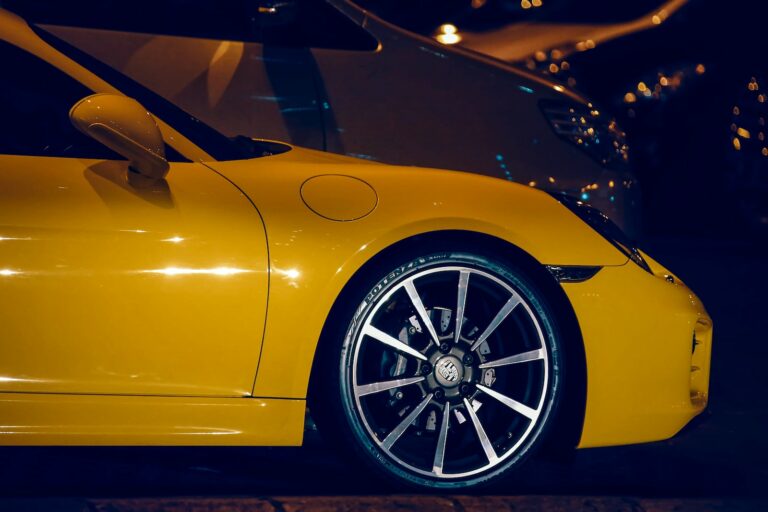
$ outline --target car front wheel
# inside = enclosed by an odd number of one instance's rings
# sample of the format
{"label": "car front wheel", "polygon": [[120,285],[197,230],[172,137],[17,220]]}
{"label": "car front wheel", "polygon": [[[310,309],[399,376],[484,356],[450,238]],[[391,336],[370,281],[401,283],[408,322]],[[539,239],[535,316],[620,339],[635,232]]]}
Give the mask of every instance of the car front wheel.
{"label": "car front wheel", "polygon": [[321,369],[321,392],[314,396],[312,407],[319,409],[318,426],[373,469],[410,486],[434,488],[464,488],[490,483],[518,467],[541,441],[555,414],[560,393],[563,358],[556,324],[545,299],[513,265],[469,253],[451,252],[421,256],[391,270],[363,294],[364,300],[347,313],[346,329],[328,344],[330,355]]}

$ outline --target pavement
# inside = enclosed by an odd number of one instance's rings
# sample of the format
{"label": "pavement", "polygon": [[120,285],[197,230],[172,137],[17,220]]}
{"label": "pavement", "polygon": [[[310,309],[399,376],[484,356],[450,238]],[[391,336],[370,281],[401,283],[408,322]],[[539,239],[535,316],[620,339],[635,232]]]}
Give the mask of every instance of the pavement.
{"label": "pavement", "polygon": [[713,238],[655,238],[644,243],[649,253],[672,270],[702,298],[715,322],[709,409],[700,420],[671,440],[634,446],[579,450],[563,460],[534,460],[512,479],[472,495],[403,495],[379,480],[369,478],[338,457],[315,433],[309,433],[304,448],[212,448],[0,447],[0,512],[42,510],[87,511],[223,511],[252,510],[256,511],[395,510],[457,510],[650,511],[729,510],[768,511],[768,406],[768,372],[764,371],[768,355],[765,321],[768,316],[768,271],[768,243],[755,237]]}

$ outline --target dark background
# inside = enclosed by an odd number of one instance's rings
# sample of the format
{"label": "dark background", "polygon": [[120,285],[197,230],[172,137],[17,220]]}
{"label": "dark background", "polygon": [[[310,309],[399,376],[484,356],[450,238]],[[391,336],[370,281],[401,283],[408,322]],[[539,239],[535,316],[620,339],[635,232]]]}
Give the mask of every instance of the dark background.
{"label": "dark background", "polygon": [[[768,118],[768,103],[757,98],[768,89],[766,19],[763,1],[723,2],[696,0],[656,29],[621,38],[569,58],[571,73],[553,76],[576,87],[618,117],[627,132],[635,168],[644,188],[644,229],[642,247],[675,272],[702,298],[714,320],[710,407],[700,419],[672,440],[643,445],[578,451],[562,460],[540,459],[490,493],[617,495],[664,497],[763,497],[768,479],[768,371],[768,341],[765,327],[768,238],[768,161],[757,135],[762,131],[761,118]],[[0,493],[10,496],[121,496],[271,494],[372,494],[393,491],[385,483],[369,479],[340,459],[311,431],[303,448],[0,448]],[[660,2],[611,0],[544,0],[543,7],[522,13],[518,2],[488,1],[481,9],[473,9],[469,1],[443,0],[367,1],[363,2],[404,27],[429,35],[443,22],[482,31],[507,22],[542,19],[553,22],[609,22],[629,19],[654,7]],[[642,81],[649,84],[681,72],[681,86],[630,104],[623,99]],[[750,131],[750,139],[739,138],[739,151],[733,146],[739,126]]]}

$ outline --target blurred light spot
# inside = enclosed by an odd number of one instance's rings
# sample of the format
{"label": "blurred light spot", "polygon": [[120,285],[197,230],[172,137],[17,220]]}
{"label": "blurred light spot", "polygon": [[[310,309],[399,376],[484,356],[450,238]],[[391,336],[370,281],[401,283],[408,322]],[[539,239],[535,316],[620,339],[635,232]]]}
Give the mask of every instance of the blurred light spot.
{"label": "blurred light spot", "polygon": [[740,150],[741,148],[740,140],[738,138],[734,137],[732,141],[733,146],[736,151]]}
{"label": "blurred light spot", "polygon": [[457,34],[440,34],[436,36],[436,40],[441,43],[447,45],[451,45],[456,44],[461,41],[461,37]]}
{"label": "blurred light spot", "polygon": [[534,187],[536,186],[536,181],[530,181],[528,184],[529,186]]}
{"label": "blurred light spot", "polygon": [[608,183],[609,188],[613,188],[615,187],[615,183],[614,180],[610,180]]}
{"label": "blurred light spot", "polygon": [[554,84],[553,89],[559,92],[563,92],[564,90],[564,88],[560,85],[555,85]]}
{"label": "blurred light spot", "polygon": [[457,28],[455,25],[451,24],[444,24],[439,27],[440,32],[444,34],[453,34],[457,33]]}
{"label": "blurred light spot", "polygon": [[542,0],[531,0],[531,5],[532,3],[533,7],[538,7],[542,6]]}
{"label": "blurred light spot", "polygon": [[656,25],[657,25],[661,24],[662,20],[659,15],[653,15],[651,19],[652,23]]}
{"label": "blurred light spot", "polygon": [[700,63],[696,66],[695,71],[698,74],[703,74],[706,70],[705,66],[702,64]]}
{"label": "blurred light spot", "polygon": [[581,199],[585,201],[589,199],[589,194],[585,192],[586,193],[582,193],[580,197],[581,197]]}
{"label": "blurred light spot", "polygon": [[547,178],[549,182],[554,184],[556,180],[555,180],[553,176],[552,178],[551,176]]}
{"label": "blurred light spot", "polygon": [[518,88],[520,90],[527,93],[532,94],[534,93],[534,90],[532,88],[525,86],[520,85]]}
{"label": "blurred light spot", "polygon": [[164,242],[175,243],[180,243],[184,241],[185,240],[183,237],[177,236],[176,236],[169,238],[161,240]]}
{"label": "blurred light spot", "polygon": [[11,276],[19,274],[20,272],[14,270],[8,269],[0,269],[0,276]]}
{"label": "blurred light spot", "polygon": [[438,33],[435,37],[437,41],[443,44],[450,45],[455,44],[461,41],[462,37],[458,34],[458,30],[455,25],[448,23],[439,26]]}
{"label": "blurred light spot", "polygon": [[747,139],[749,139],[751,136],[750,132],[744,128],[740,126],[737,130],[737,134],[741,137]]}
{"label": "blurred light spot", "polygon": [[532,6],[532,4],[530,0],[521,0],[521,7],[524,9],[530,9]]}
{"label": "blurred light spot", "polygon": [[546,53],[540,50],[535,52],[534,57],[537,61],[542,62],[546,60],[547,58]]}
{"label": "blurred light spot", "polygon": [[557,73],[559,70],[559,68],[557,64],[553,63],[551,63],[548,68],[551,73]]}

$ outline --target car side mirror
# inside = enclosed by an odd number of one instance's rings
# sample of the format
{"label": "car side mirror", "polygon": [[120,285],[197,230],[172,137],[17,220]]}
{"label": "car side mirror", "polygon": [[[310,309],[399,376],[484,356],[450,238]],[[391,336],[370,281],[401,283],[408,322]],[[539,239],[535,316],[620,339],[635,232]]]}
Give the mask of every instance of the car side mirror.
{"label": "car side mirror", "polygon": [[152,115],[138,101],[125,96],[104,93],[91,95],[77,102],[70,110],[69,117],[75,128],[106,146],[129,160],[130,169],[146,178],[157,180],[165,178],[170,167],[165,157],[165,148],[162,135]]}

